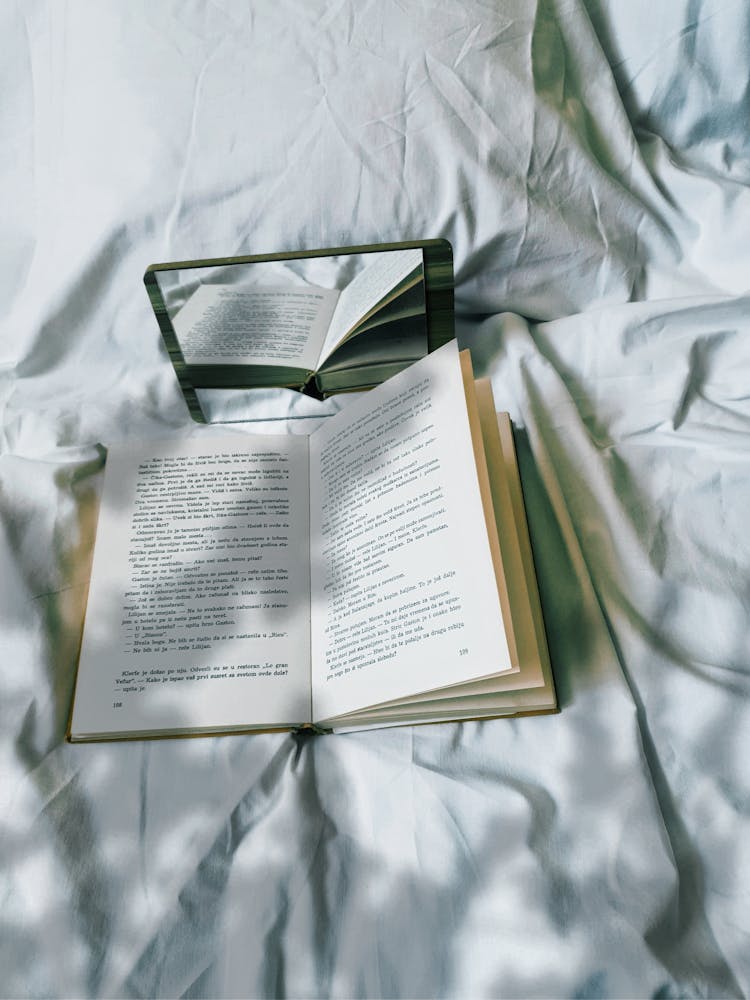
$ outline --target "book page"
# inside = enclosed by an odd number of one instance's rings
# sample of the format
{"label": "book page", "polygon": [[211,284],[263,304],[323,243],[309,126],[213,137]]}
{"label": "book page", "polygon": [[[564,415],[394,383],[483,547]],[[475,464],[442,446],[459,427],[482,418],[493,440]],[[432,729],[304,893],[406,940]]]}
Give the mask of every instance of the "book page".
{"label": "book page", "polygon": [[330,420],[310,438],[311,500],[312,662],[314,721],[322,721],[385,701],[425,692],[513,669],[505,632],[478,482],[456,341],[416,363]]}
{"label": "book page", "polygon": [[339,291],[311,286],[266,287],[262,286],[207,284],[200,286],[173,319],[173,326],[185,360],[189,364],[232,364],[282,366],[286,365],[314,370],[339,296]]}
{"label": "book page", "polygon": [[[354,326],[362,320],[393,290],[414,270],[422,267],[423,258],[421,248],[409,250],[385,251],[371,254],[372,258],[354,279],[343,289],[330,322],[330,326],[321,350],[318,365],[328,357]],[[420,277],[423,282],[423,275],[420,269]]]}
{"label": "book page", "polygon": [[109,733],[150,732],[288,725],[310,720],[309,653],[308,438],[236,435],[154,443],[148,447],[110,449],[107,462],[70,736]]}

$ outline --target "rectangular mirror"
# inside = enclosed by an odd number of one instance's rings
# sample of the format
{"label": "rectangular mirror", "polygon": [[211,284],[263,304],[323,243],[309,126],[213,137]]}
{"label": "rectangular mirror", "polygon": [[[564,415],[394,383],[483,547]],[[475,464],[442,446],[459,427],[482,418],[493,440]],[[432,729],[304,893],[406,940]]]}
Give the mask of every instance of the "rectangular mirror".
{"label": "rectangular mirror", "polygon": [[446,240],[429,241],[336,248],[304,252],[158,264],[148,267],[144,279],[155,315],[184,396],[194,418],[202,422],[233,420],[231,406],[216,417],[209,397],[211,392],[296,391],[320,399],[338,393],[370,389],[454,337],[452,248]]}

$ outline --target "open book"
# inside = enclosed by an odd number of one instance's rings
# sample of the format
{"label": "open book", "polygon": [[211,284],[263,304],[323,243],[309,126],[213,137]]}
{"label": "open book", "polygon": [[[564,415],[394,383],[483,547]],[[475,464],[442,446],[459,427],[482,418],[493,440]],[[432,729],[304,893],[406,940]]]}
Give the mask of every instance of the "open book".
{"label": "open book", "polygon": [[421,249],[375,254],[355,278],[340,291],[310,284],[273,286],[256,285],[201,284],[172,320],[187,365],[243,365],[248,383],[256,387],[300,387],[314,377],[322,393],[365,387],[381,382],[427,352],[426,307]]}
{"label": "open book", "polygon": [[511,430],[507,415],[496,415],[489,381],[473,379],[469,354],[451,342],[330,417],[311,436],[213,434],[109,450],[69,737],[75,740],[220,733],[309,726],[332,731],[553,710],[556,705]]}

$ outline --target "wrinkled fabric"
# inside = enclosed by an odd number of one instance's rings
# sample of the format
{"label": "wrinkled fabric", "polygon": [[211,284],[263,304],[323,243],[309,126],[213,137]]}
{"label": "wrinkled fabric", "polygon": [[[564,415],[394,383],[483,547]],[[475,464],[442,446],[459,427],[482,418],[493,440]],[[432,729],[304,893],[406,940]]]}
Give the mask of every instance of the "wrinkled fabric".
{"label": "wrinkled fabric", "polygon": [[[1,994],[7,996],[598,996],[743,996],[750,991],[749,653],[750,571],[750,275],[747,100],[750,20],[744,3],[548,0],[397,2],[18,3],[0,10],[0,161],[3,219],[0,241],[0,719]],[[396,729],[329,737],[276,735],[71,746],[63,741],[83,620],[105,451],[112,442],[215,432],[190,423],[140,279],[151,262],[441,236],[454,244],[459,337],[515,422],[524,493],[561,713],[547,717]],[[258,403],[247,430],[299,430],[293,417],[268,423]]]}

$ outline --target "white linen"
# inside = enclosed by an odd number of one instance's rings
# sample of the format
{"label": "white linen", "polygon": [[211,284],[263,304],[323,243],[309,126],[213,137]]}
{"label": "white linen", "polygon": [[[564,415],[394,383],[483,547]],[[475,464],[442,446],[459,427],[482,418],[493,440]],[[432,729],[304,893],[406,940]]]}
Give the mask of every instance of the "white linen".
{"label": "white linen", "polygon": [[[0,311],[1,351],[0,808],[3,891],[0,992],[8,996],[736,996],[750,992],[749,653],[750,368],[748,134],[749,23],[744,3],[550,0],[400,4],[341,2],[18,3],[2,8]],[[214,431],[190,423],[140,281],[149,262],[438,236],[454,244],[460,337],[516,422],[522,477],[561,711],[557,716],[319,737],[264,736],[87,746],[65,744],[106,447],[114,442]],[[303,431],[311,402],[294,400],[279,418],[265,421],[262,397],[251,430]]]}

